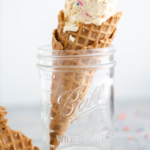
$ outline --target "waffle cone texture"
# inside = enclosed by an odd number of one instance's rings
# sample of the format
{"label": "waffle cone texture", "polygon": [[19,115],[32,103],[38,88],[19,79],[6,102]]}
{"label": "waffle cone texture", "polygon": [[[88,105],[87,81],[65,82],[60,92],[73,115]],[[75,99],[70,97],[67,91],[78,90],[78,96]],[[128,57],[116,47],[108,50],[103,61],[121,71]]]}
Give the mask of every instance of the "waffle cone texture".
{"label": "waffle cone texture", "polygon": [[7,119],[4,119],[5,115],[6,117],[7,112],[6,112],[4,107],[1,106],[0,109],[0,150],[39,150],[39,148],[38,147],[34,147],[33,145],[33,141],[24,135],[19,131],[15,131],[11,130],[7,123]]}
{"label": "waffle cone texture", "polygon": [[[96,65],[101,63],[102,56],[94,57],[90,57],[86,59],[82,57],[76,60],[72,59],[58,61],[54,61],[53,64],[55,66],[60,66],[61,72],[53,72],[54,79],[52,79],[51,92],[52,90],[51,99],[51,104],[52,104],[50,117],[51,115],[52,119],[49,126],[51,131],[50,136],[50,140],[51,150],[55,150],[59,146],[60,142],[58,138],[60,136],[65,136],[67,130],[70,125],[73,121],[69,122],[77,115],[76,111],[72,111],[72,102],[74,102],[74,110],[76,109],[78,104],[84,99],[91,84],[96,70],[91,70],[85,67],[82,71],[77,68],[75,69],[71,68],[66,72],[63,71],[69,66],[83,66]],[[64,14],[62,10],[58,17],[58,28],[53,31],[52,42],[52,46],[53,50],[61,50],[59,51],[55,51],[52,53],[56,56],[70,56],[70,58],[75,55],[83,55],[96,53],[98,47],[99,48],[109,47],[111,44],[115,36],[117,31],[116,26],[118,22],[121,17],[122,13],[117,13],[105,22],[100,26],[96,26],[92,24],[87,25],[83,23],[80,23],[78,32],[71,32],[71,31],[64,33],[63,30],[65,25],[64,18]],[[71,35],[76,38],[74,42],[69,41],[69,36]]]}
{"label": "waffle cone texture", "polygon": [[[112,35],[116,29],[117,24],[120,19],[122,15],[122,13],[120,12],[116,13],[115,15],[111,17],[105,22],[103,22],[101,26],[97,26],[92,23],[90,24],[80,23],[79,26],[79,30],[76,32],[74,32],[70,31],[65,33],[63,32],[65,24],[64,13],[63,11],[60,11],[60,13],[58,16],[58,26],[57,30],[58,36],[58,41],[60,41],[65,50],[78,50],[83,48],[84,47],[89,46],[95,43],[96,41],[99,42],[102,40],[106,39],[110,39]],[[72,36],[76,39],[75,40],[74,42],[69,41],[69,37]],[[97,49],[98,48],[101,48],[106,46],[104,46],[98,45]]]}

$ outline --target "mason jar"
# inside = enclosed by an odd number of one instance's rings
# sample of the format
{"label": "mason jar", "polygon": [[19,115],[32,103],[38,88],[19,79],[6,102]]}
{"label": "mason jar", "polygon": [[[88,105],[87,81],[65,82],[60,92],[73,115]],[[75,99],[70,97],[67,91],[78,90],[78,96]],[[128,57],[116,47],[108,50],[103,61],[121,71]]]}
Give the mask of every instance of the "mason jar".
{"label": "mason jar", "polygon": [[38,61],[37,65],[39,73],[40,78],[41,96],[41,100],[43,127],[43,140],[44,150],[113,150],[114,130],[114,67],[116,63],[114,57],[115,50],[113,46],[106,48],[93,49],[79,50],[52,50],[52,46],[43,46],[38,49],[38,56],[37,54]]}

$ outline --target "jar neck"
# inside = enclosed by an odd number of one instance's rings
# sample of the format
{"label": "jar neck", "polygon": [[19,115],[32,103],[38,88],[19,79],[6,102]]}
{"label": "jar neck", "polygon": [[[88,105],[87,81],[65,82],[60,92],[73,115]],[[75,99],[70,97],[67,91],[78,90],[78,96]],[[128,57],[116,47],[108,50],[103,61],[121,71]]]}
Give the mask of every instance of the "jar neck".
{"label": "jar neck", "polygon": [[38,49],[38,54],[37,56],[38,60],[37,67],[41,69],[41,68],[45,69],[45,68],[49,69],[50,68],[55,68],[72,69],[79,68],[81,69],[90,68],[90,69],[111,67],[115,65],[116,63],[114,59],[115,49],[112,47],[96,49],[77,50],[51,50],[50,46],[45,46]]}

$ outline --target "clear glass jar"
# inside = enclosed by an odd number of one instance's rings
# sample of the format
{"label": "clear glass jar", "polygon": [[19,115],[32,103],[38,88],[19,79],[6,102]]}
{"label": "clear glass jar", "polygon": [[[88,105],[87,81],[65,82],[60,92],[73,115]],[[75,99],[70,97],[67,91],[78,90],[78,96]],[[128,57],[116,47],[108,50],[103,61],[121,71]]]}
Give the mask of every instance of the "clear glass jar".
{"label": "clear glass jar", "polygon": [[52,50],[51,46],[43,46],[38,49],[38,54],[37,56],[38,60],[37,67],[38,67],[41,85],[41,101],[42,109],[43,131],[44,135],[43,139],[44,145],[44,150],[56,150],[70,150],[68,149],[74,150],[78,149],[87,150],[113,150],[114,128],[114,67],[116,63],[114,60],[114,47],[104,48],[89,50]]}

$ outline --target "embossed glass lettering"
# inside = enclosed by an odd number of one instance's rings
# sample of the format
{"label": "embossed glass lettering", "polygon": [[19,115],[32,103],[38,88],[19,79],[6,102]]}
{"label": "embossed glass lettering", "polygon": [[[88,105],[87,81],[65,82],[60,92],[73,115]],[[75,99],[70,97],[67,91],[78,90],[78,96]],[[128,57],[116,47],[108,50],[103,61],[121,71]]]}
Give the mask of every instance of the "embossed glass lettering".
{"label": "embossed glass lettering", "polygon": [[84,137],[84,143],[89,143],[102,142],[100,141],[109,139],[109,132],[106,132],[101,134],[99,133],[100,134],[86,135]]}
{"label": "embossed glass lettering", "polygon": [[56,135],[57,141],[60,143],[69,143],[78,144],[79,140],[78,142],[78,136],[72,137],[73,136],[68,136]]}
{"label": "embossed glass lettering", "polygon": [[[58,104],[62,104],[60,102],[61,97],[66,94],[70,92],[71,92],[71,93],[68,97],[64,104],[62,109],[61,110],[61,114],[66,117],[71,115],[71,113],[72,115],[75,109],[73,108],[75,108],[73,104],[75,102],[79,99],[80,93],[77,92],[77,90],[78,90],[82,87],[80,87],[78,88],[73,91],[70,90],[66,91],[58,97],[57,102]],[[65,106],[69,106],[67,105],[71,104],[71,108],[72,108],[70,112],[68,114],[64,114],[63,110],[67,107]],[[76,98],[72,101],[70,101],[73,96],[73,94],[76,94]]]}
{"label": "embossed glass lettering", "polygon": [[[78,118],[91,112],[92,111],[93,111],[99,108],[100,107],[102,107],[105,103],[100,100],[104,90],[105,86],[105,84],[104,83],[101,87],[99,86],[95,89],[91,97],[92,98],[86,98],[81,100],[77,105],[76,107],[75,105],[77,100],[79,100],[80,96],[80,92],[79,92],[82,87],[79,87],[72,91],[73,90],[69,90],[64,92],[58,97],[57,102],[58,104],[62,105],[61,114],[62,115],[65,117],[69,117],[73,114],[75,113],[77,114],[76,117],[70,120],[70,124],[73,120],[79,119]],[[68,97],[63,105],[63,103],[61,103],[61,98],[66,95],[67,93],[68,95]],[[64,110],[68,107],[66,106],[71,106],[71,108],[69,112],[70,113],[63,113],[65,112]],[[73,97],[76,93],[76,97],[75,98]]]}

